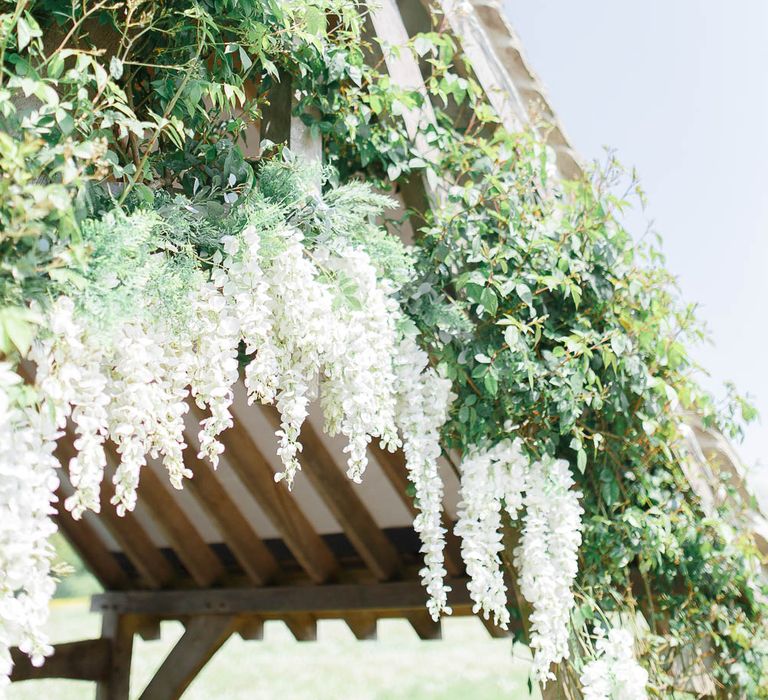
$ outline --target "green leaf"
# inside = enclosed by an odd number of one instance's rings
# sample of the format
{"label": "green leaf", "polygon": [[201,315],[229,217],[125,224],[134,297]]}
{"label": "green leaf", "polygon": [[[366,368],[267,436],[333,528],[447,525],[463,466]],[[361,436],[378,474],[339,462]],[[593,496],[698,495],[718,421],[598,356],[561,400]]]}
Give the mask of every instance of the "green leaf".
{"label": "green leaf", "polygon": [[19,52],[21,52],[28,46],[31,41],[32,35],[32,31],[28,23],[24,17],[19,17],[17,23],[17,43]]}
{"label": "green leaf", "polygon": [[326,29],[326,20],[324,12],[317,7],[309,6],[306,11],[305,19],[307,30],[312,34],[324,37]]}

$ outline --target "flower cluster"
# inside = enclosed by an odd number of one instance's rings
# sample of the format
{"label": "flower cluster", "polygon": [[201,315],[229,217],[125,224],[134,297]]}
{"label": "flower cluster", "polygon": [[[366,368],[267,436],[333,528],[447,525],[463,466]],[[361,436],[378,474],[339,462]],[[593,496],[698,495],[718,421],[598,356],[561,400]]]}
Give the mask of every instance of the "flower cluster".
{"label": "flower cluster", "polygon": [[[443,566],[442,485],[438,472],[440,429],[447,418],[451,383],[437,375],[413,339],[401,337],[401,310],[394,298],[395,286],[381,277],[366,252],[345,242],[306,246],[299,229],[283,225],[263,231],[246,224],[239,233],[224,236],[205,267],[198,267],[183,297],[184,324],[164,315],[162,297],[148,295],[144,305],[124,304],[128,311],[117,323],[95,323],[79,298],[60,296],[47,311],[47,324],[28,356],[37,365],[35,386],[41,413],[10,412],[8,392],[2,389],[2,430],[12,436],[0,451],[0,479],[11,473],[28,480],[10,483],[1,495],[10,514],[3,522],[18,539],[20,505],[37,524],[22,529],[30,539],[29,547],[0,545],[0,556],[18,558],[3,564],[2,573],[13,580],[3,587],[3,631],[0,642],[38,651],[37,634],[14,631],[7,620],[28,621],[32,631],[54,588],[47,577],[49,550],[45,540],[55,528],[50,519],[57,461],[51,456],[55,437],[70,430],[76,452],[68,467],[75,493],[64,504],[78,519],[87,508],[99,512],[105,467],[115,461],[113,503],[121,515],[134,508],[141,470],[149,456],[162,460],[175,487],[192,474],[184,467],[185,417],[192,399],[201,410],[199,453],[215,466],[223,449],[219,434],[232,424],[233,386],[239,377],[239,351],[246,350],[245,379],[249,400],[275,404],[282,418],[277,451],[285,467],[280,477],[291,483],[298,467],[299,435],[311,401],[319,397],[329,433],[341,432],[348,439],[348,475],[359,482],[367,465],[367,446],[372,438],[391,451],[403,443],[420,510],[415,526],[424,539],[425,567],[423,574],[433,616],[448,610]],[[107,289],[138,284],[133,280],[108,279],[92,282]],[[21,454],[29,470],[15,470]],[[22,581],[31,593],[18,595]],[[51,425],[43,425],[42,414],[51,417]],[[30,575],[29,566],[41,570],[41,575]]]}
{"label": "flower cluster", "polygon": [[403,438],[403,445],[409,477],[415,491],[415,504],[419,511],[414,521],[414,527],[422,542],[421,551],[424,555],[424,567],[420,573],[429,597],[427,607],[435,620],[443,613],[450,614],[447,597],[450,588],[445,585],[444,579],[446,572],[444,565],[445,530],[441,518],[444,486],[437,466],[441,452],[440,431],[447,418],[449,405],[453,399],[450,382],[428,367],[428,357],[416,344],[414,339],[406,336],[401,342],[396,357],[396,379],[399,389],[396,419]]}
{"label": "flower cluster", "polygon": [[523,454],[520,440],[505,440],[485,451],[470,451],[461,464],[461,488],[455,532],[461,539],[462,556],[470,579],[468,586],[474,605],[474,613],[482,612],[486,619],[493,615],[494,623],[505,629],[510,621],[507,605],[507,589],[504,579],[500,554],[504,549],[502,538],[502,512],[504,508],[512,519],[516,519],[523,502],[529,459]]}
{"label": "flower cluster", "polygon": [[552,677],[550,665],[568,657],[569,619],[574,603],[572,586],[578,571],[578,549],[581,542],[581,494],[571,489],[574,483],[567,462],[548,458],[532,463],[523,453],[521,440],[504,440],[486,451],[470,450],[461,465],[461,489],[456,532],[462,539],[462,554],[470,579],[469,588],[475,611],[494,618],[495,623],[505,628],[508,624],[507,591],[502,571],[500,555],[504,548],[502,541],[502,508],[514,521],[523,506],[522,533],[513,557],[521,593],[533,608],[530,617],[530,643],[534,653],[533,674],[542,682]]}
{"label": "flower cluster", "polygon": [[620,628],[611,628],[606,634],[602,627],[595,628],[596,641],[595,645],[596,651],[595,657],[585,665],[580,678],[584,700],[643,700],[647,698],[646,688],[648,681],[648,673],[637,661],[634,654],[634,641],[632,636],[627,630]]}
{"label": "flower cluster", "polygon": [[17,646],[32,657],[33,663],[39,665],[51,649],[42,630],[48,616],[48,603],[56,586],[49,573],[54,550],[48,540],[56,529],[51,519],[55,491],[58,485],[56,471],[58,464],[53,452],[58,434],[47,413],[23,406],[14,396],[20,390],[21,378],[11,370],[7,363],[0,363],[0,695],[11,669],[10,647]]}
{"label": "flower cluster", "polygon": [[519,585],[522,594],[533,608],[530,618],[530,645],[534,653],[533,675],[543,682],[554,677],[549,667],[568,657],[569,621],[574,602],[572,586],[578,572],[578,552],[581,541],[581,521],[582,509],[579,503],[580,493],[571,489],[574,483],[567,461],[547,458],[532,464],[528,470],[524,502],[525,516],[519,544],[514,553],[514,561],[519,574]]}

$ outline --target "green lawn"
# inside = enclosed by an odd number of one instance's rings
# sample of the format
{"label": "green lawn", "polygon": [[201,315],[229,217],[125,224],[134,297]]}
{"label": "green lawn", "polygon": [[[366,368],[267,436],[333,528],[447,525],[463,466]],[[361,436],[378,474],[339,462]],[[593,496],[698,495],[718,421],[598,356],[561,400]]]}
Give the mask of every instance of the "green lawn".
{"label": "green lawn", "polygon": [[[379,623],[379,641],[357,642],[342,621],[320,622],[317,642],[298,643],[280,622],[267,622],[264,641],[245,642],[235,636],[221,649],[184,695],[185,700],[347,700],[486,700],[528,698],[526,649],[518,644],[513,655],[509,640],[492,640],[478,620],[466,618],[445,620],[442,641],[420,641],[405,620],[386,620]],[[99,617],[88,612],[86,599],[60,599],[53,602],[50,630],[54,642],[96,636],[99,632]],[[180,623],[167,622],[163,624],[161,641],[136,643],[132,696],[136,697],[182,631]],[[10,686],[8,700],[84,700],[94,697],[93,684],[68,681],[31,681]]]}

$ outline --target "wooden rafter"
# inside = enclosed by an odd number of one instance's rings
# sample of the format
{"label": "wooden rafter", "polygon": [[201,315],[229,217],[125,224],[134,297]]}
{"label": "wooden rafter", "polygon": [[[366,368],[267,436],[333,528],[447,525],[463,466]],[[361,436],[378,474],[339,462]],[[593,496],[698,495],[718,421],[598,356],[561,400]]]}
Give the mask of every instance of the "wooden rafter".
{"label": "wooden rafter", "polygon": [[66,496],[60,486],[57,493],[59,503],[57,515],[55,519],[58,526],[104,589],[118,590],[127,588],[129,584],[128,576],[120,566],[117,560],[105,545],[96,530],[83,518],[76,521],[64,507],[64,500]]}
{"label": "wooden rafter", "polygon": [[[101,483],[100,498],[101,506],[100,519],[147,585],[152,588],[160,588],[170,583],[174,577],[173,568],[132,513],[126,513],[123,517],[119,516],[110,501],[111,496],[108,478],[104,478]],[[59,442],[57,448],[57,457],[65,465],[75,454],[72,434],[68,432],[64,439]],[[62,472],[61,481],[71,487],[66,476]]]}
{"label": "wooden rafter", "polygon": [[[249,521],[240,511],[219,480],[211,467],[196,456],[193,449],[188,448],[185,453],[185,463],[192,471],[194,476],[185,482],[185,486],[202,506],[221,534],[225,542],[244,571],[255,584],[262,585],[270,581],[278,571],[277,561],[258,535]],[[187,444],[192,444],[188,435]]]}
{"label": "wooden rafter", "polygon": [[317,619],[311,613],[297,613],[288,615],[283,618],[285,624],[296,640],[304,642],[317,640]]}
{"label": "wooden rafter", "polygon": [[[376,578],[383,581],[392,578],[399,570],[401,565],[400,558],[394,546],[377,524],[347,477],[337,465],[318,434],[309,422],[305,422],[301,432],[300,441],[303,446],[299,459],[303,471],[340,525],[349,540]],[[279,415],[274,407],[268,406],[263,410],[271,423],[277,429],[280,424]]]}
{"label": "wooden rafter", "polygon": [[355,613],[349,613],[345,615],[344,620],[354,635],[359,640],[373,640],[377,639],[377,627],[378,619],[375,614],[368,612],[359,612]]}
{"label": "wooden rafter", "polygon": [[[414,499],[407,493],[410,485],[404,454],[400,451],[392,453],[383,449],[374,441],[369,446],[369,450],[373,455],[404,504],[414,518],[419,512],[414,503]],[[464,570],[460,549],[460,543],[453,531],[453,526],[444,510],[442,519],[445,530],[445,566],[450,576],[460,576]]]}
{"label": "wooden rafter", "polygon": [[281,484],[275,484],[273,471],[270,465],[243,425],[236,420],[234,427],[224,432],[221,437],[227,459],[235,472],[280,534],[284,542],[299,563],[313,581],[320,584],[333,577],[338,570],[338,562],[324,540],[317,534],[289,491]]}
{"label": "wooden rafter", "polygon": [[167,490],[161,479],[150,466],[146,466],[142,471],[138,496],[151,512],[157,525],[165,534],[174,550],[196,584],[205,587],[222,578],[226,572],[222,563],[202,537],[191,520],[182,509],[178,502]]}
{"label": "wooden rafter", "polygon": [[426,609],[422,609],[408,613],[406,617],[408,621],[421,640],[438,640],[442,638],[442,628],[440,620],[433,620]]}

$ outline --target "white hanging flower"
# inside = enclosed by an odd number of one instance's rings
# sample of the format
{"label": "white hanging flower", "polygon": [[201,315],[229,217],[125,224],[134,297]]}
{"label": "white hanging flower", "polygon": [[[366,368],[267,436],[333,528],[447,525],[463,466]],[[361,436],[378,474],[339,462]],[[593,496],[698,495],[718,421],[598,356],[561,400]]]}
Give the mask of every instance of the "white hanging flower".
{"label": "white hanging flower", "polygon": [[[203,282],[196,291],[192,303],[192,317],[189,330],[193,348],[193,358],[190,374],[191,393],[200,408],[208,408],[211,415],[201,421],[199,436],[199,457],[207,458],[215,468],[224,448],[218,437],[222,431],[232,426],[233,421],[230,409],[234,396],[232,387],[239,377],[239,369],[237,356],[240,334],[238,319],[233,313],[222,290],[227,276],[214,273],[212,282]],[[213,261],[216,266],[222,262],[222,255],[217,251]]]}
{"label": "white hanging flower", "polygon": [[580,679],[584,700],[646,700],[647,696],[648,673],[637,661],[634,654],[634,641],[630,632],[621,628],[613,628],[609,630],[607,636],[602,628],[597,627],[595,631],[596,639],[596,656],[584,666]]}
{"label": "white hanging flower", "polygon": [[54,512],[55,492],[58,485],[57,470],[59,465],[53,453],[58,432],[47,411],[38,412],[31,408],[22,408],[16,405],[9,394],[21,383],[20,377],[13,372],[7,363],[0,363],[0,696],[11,670],[10,647],[17,646],[32,657],[34,665],[41,665],[44,656],[52,652],[43,629],[48,617],[48,605],[56,586],[50,575],[50,566],[54,551],[48,540],[57,528],[51,517]]}
{"label": "white hanging flower", "polygon": [[522,442],[518,440],[505,440],[482,452],[470,450],[461,464],[461,476],[460,499],[455,533],[461,538],[461,550],[470,580],[468,586],[470,594],[475,604],[472,611],[481,612],[486,620],[492,615],[496,625],[506,629],[509,622],[509,612],[507,606],[507,587],[504,580],[500,555],[504,548],[502,540],[502,504],[514,521],[522,504],[526,483],[526,473],[529,459],[522,453]]}
{"label": "white hanging flower", "polygon": [[150,331],[143,322],[129,322],[124,324],[114,339],[110,370],[109,434],[121,459],[114,476],[115,492],[112,502],[120,515],[134,508],[141,469],[146,463],[146,455],[162,458],[173,484],[180,488],[182,478],[192,474],[183,465],[184,434],[184,415],[188,408],[185,400],[188,395],[189,369],[193,362],[189,350],[189,343],[175,339],[170,333],[162,333],[160,320]]}
{"label": "white hanging flower", "polygon": [[569,621],[574,602],[572,586],[578,572],[578,550],[581,543],[581,515],[583,511],[579,503],[580,493],[571,489],[574,483],[567,461],[546,458],[531,465],[528,471],[524,504],[526,509],[520,542],[514,553],[514,561],[518,574],[521,593],[533,608],[530,618],[530,645],[534,653],[533,675],[542,682],[555,677],[549,667],[568,657]]}
{"label": "white hanging flower", "polygon": [[328,357],[324,363],[321,381],[321,399],[327,432],[332,435],[340,432],[348,438],[348,477],[359,484],[367,464],[367,446],[372,437],[380,438],[383,448],[394,451],[400,444],[395,423],[395,379],[393,361],[397,348],[396,318],[399,311],[397,304],[388,294],[388,288],[377,280],[376,270],[365,252],[346,246],[334,254],[326,248],[316,255],[319,265],[343,281],[344,286],[351,287],[349,296],[335,306],[335,325],[341,335],[340,341],[330,344]]}
{"label": "white hanging flower", "polygon": [[75,489],[74,494],[67,499],[66,506],[77,519],[85,509],[91,509],[98,512],[100,508],[100,487],[106,462],[104,446],[108,428],[107,407],[109,399],[106,389],[108,380],[103,371],[105,348],[101,343],[90,342],[86,330],[74,317],[74,302],[66,297],[61,297],[54,303],[49,316],[50,337],[35,344],[30,355],[37,363],[36,384],[45,400],[47,409],[52,413],[58,428],[64,428],[68,417],[73,421],[76,437],[73,444],[78,453],[69,462],[70,479]]}
{"label": "white hanging flower", "polygon": [[443,483],[438,471],[438,460],[441,454],[440,431],[447,419],[449,407],[454,397],[451,391],[451,383],[428,367],[428,357],[409,336],[401,340],[395,363],[398,390],[396,420],[401,432],[409,477],[415,489],[415,503],[419,511],[414,522],[414,528],[421,538],[425,565],[420,574],[429,597],[427,607],[434,620],[443,613],[450,614],[451,610],[446,600],[450,588],[443,583],[446,572],[444,565],[445,530],[442,526]]}

